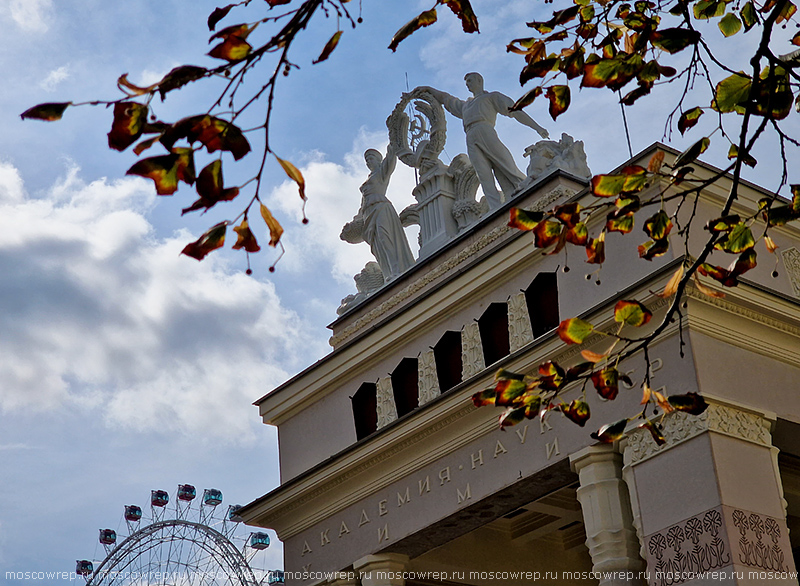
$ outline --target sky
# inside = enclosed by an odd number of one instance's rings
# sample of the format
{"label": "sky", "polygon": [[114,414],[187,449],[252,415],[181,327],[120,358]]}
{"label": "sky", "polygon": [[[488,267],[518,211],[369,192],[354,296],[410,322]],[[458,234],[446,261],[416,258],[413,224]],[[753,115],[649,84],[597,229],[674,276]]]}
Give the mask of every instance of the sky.
{"label": "sky", "polygon": [[[448,9],[440,9],[440,22],[403,42],[394,54],[386,48],[395,31],[432,1],[368,0],[348,4],[365,22],[346,32],[328,62],[310,65],[337,24],[323,18],[313,22],[291,60],[301,66],[281,82],[276,98],[271,147],[302,170],[307,184],[309,225],[302,225],[298,189],[271,159],[262,194],[285,230],[286,253],[272,274],[266,269],[277,257],[271,248],[251,258],[254,275],[246,276],[244,254],[228,249],[215,252],[200,263],[178,253],[213,223],[237,216],[236,201],[202,216],[182,216],[180,211],[195,199],[185,186],[174,197],[157,197],[150,181],[125,175],[136,155],[108,150],[106,139],[112,116],[106,108],[72,107],[58,123],[22,121],[18,114],[36,103],[117,98],[116,79],[125,72],[134,83],[149,84],[182,63],[211,66],[206,19],[217,3],[207,0],[133,0],[0,0],[0,21],[5,37],[0,49],[0,344],[0,476],[6,497],[0,499],[0,583],[11,583],[5,572],[73,571],[76,559],[99,559],[98,529],[119,527],[124,504],[146,504],[151,488],[174,492],[178,484],[221,489],[227,505],[247,503],[279,485],[276,430],[262,424],[252,402],[330,351],[328,328],[342,297],[356,291],[352,278],[370,259],[368,246],[340,242],[338,233],[359,209],[359,186],[368,176],[362,155],[366,148],[386,149],[386,119],[405,90],[424,84],[467,98],[462,76],[471,70],[483,73],[487,87],[518,98],[521,58],[505,51],[509,39],[531,35],[525,21],[546,19],[551,6],[522,0],[472,0],[481,25],[481,35],[465,35]],[[554,123],[541,97],[527,111],[557,139],[563,131],[583,141],[593,172],[609,171],[628,158],[619,104],[605,91],[581,91],[573,84],[573,106]],[[632,147],[635,153],[664,137],[664,108],[681,88],[669,84],[626,111]],[[156,107],[165,120],[207,109],[210,92],[192,85]],[[510,119],[500,119],[497,130],[524,170],[523,149],[539,137]],[[400,163],[387,193],[398,211],[413,202],[414,172]],[[755,153],[765,163],[746,177],[773,189],[780,183],[774,144]],[[466,150],[459,121],[449,116],[445,161]],[[673,131],[669,144],[682,151],[716,124],[707,115],[686,138]],[[253,154],[226,170],[226,185],[253,175],[259,157]],[[259,563],[272,568],[281,567],[281,547],[276,540]],[[706,158],[722,166],[728,145],[714,139]],[[737,37],[721,49],[734,54],[753,40]],[[800,135],[796,119],[789,124],[795,136]],[[223,24],[238,22],[233,11]]]}

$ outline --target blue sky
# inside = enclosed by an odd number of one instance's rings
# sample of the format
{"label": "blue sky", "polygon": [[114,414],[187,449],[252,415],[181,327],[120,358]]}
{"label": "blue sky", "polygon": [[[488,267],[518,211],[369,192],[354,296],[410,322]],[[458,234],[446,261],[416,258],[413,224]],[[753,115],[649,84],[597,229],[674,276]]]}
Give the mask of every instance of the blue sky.
{"label": "blue sky", "polygon": [[[116,78],[126,72],[134,83],[151,83],[179,64],[209,65],[206,20],[216,2],[177,0],[0,0],[0,23],[2,27],[0,109],[0,269],[0,474],[5,494],[0,509],[0,582],[7,571],[72,571],[75,559],[97,556],[97,529],[118,526],[124,504],[145,503],[152,488],[173,491],[179,482],[222,489],[226,504],[246,503],[278,485],[276,432],[260,423],[253,401],[329,351],[327,328],[342,297],[355,291],[352,278],[370,258],[367,245],[351,246],[337,239],[341,228],[359,208],[358,186],[367,177],[361,154],[368,147],[386,149],[385,121],[407,86],[430,85],[466,98],[463,74],[482,71],[488,88],[518,97],[521,59],[504,51],[509,39],[530,35],[524,21],[545,18],[551,7],[521,0],[473,0],[482,33],[466,37],[449,11],[440,8],[440,22],[403,42],[395,55],[386,49],[393,32],[432,2],[363,0],[363,25],[346,33],[328,62],[310,66],[336,25],[323,19],[313,25],[292,60],[300,65],[278,88],[272,147],[303,170],[308,186],[309,226],[301,226],[297,189],[272,160],[265,192],[268,203],[285,228],[286,254],[273,275],[265,270],[275,257],[269,250],[253,258],[254,277],[244,275],[245,259],[234,251],[216,252],[201,263],[177,253],[211,224],[237,215],[236,202],[202,217],[180,217],[180,210],[194,200],[185,186],[172,198],[156,198],[150,181],[123,175],[136,157],[106,148],[111,112],[101,108],[71,108],[59,123],[22,122],[18,113],[39,102],[117,98]],[[573,85],[573,107],[554,124],[542,99],[527,110],[557,139],[563,131],[583,141],[594,172],[608,171],[627,158],[618,104],[604,91],[578,91]],[[634,152],[663,137],[663,117],[653,115],[678,88],[666,87],[660,97],[644,98],[627,112]],[[191,86],[159,107],[158,113],[168,119],[207,108],[207,92]],[[500,120],[497,129],[524,169],[522,150],[539,137],[510,120]],[[388,193],[398,210],[412,202],[413,172],[399,164]],[[466,150],[459,121],[449,118],[447,156]],[[253,154],[226,175],[228,185],[252,174],[258,158]],[[777,185],[774,164],[749,175],[769,187]],[[710,115],[690,135],[671,144],[681,150],[702,136]],[[722,165],[727,147],[713,143],[709,160]],[[280,565],[280,546],[271,547],[265,565]],[[767,162],[777,154],[773,146],[756,156]],[[234,11],[224,23],[238,22]]]}

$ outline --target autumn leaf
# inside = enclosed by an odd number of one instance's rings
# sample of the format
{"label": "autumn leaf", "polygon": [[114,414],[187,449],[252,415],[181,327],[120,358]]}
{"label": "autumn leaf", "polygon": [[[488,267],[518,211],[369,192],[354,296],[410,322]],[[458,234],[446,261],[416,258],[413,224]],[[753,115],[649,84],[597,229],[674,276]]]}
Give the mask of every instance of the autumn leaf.
{"label": "autumn leaf", "polygon": [[682,113],[678,121],[678,128],[682,136],[688,129],[689,129],[696,125],[700,117],[704,113],[700,107],[696,107]]}
{"label": "autumn leaf", "polygon": [[196,191],[200,197],[193,205],[182,210],[182,214],[201,209],[209,209],[221,201],[230,201],[239,195],[239,189],[236,187],[227,189],[223,187],[222,164],[221,160],[217,159],[205,167],[198,176],[196,182]]}
{"label": "autumn leaf", "polygon": [[612,443],[622,438],[629,419],[623,419],[613,423],[604,425],[597,431],[590,434],[592,438],[603,443]]}
{"label": "autumn leaf", "polygon": [[740,222],[732,228],[725,239],[716,243],[714,249],[721,250],[730,253],[738,254],[748,249],[752,248],[755,244],[755,240],[749,227],[744,222]]}
{"label": "autumn leaf", "polygon": [[327,60],[330,55],[337,45],[341,36],[343,31],[339,30],[329,39],[318,58],[311,63],[316,64],[321,62]]}
{"label": "autumn leaf", "polygon": [[207,22],[208,27],[210,31],[214,30],[218,22],[223,19],[234,6],[232,3],[224,7],[217,7],[209,16]]}
{"label": "autumn leaf", "polygon": [[558,327],[557,332],[560,338],[567,344],[581,344],[590,335],[594,328],[592,324],[579,318],[571,318],[562,321]]}
{"label": "autumn leaf", "polygon": [[650,419],[646,419],[637,427],[641,429],[645,429],[649,431],[652,437],[656,444],[660,446],[665,444],[666,440],[663,434],[659,425]]}
{"label": "autumn leaf", "polygon": [[590,417],[590,409],[588,403],[579,399],[575,399],[568,404],[562,403],[559,407],[562,413],[569,419],[583,428]]}
{"label": "autumn leaf", "polygon": [[60,120],[66,108],[73,104],[71,102],[67,102],[65,103],[43,103],[35,106],[27,110],[20,115],[22,119],[33,119],[47,121],[55,121]]}
{"label": "autumn leaf", "polygon": [[164,76],[158,84],[158,89],[162,102],[166,97],[166,93],[180,88],[191,82],[196,81],[204,77],[208,74],[208,70],[202,67],[190,65],[182,65],[174,68]]}
{"label": "autumn leaf", "polygon": [[447,5],[460,20],[462,24],[462,28],[465,33],[472,33],[479,32],[479,26],[477,18],[470,4],[469,0],[442,0],[443,3]]}
{"label": "autumn leaf", "polygon": [[179,181],[183,181],[188,184],[194,184],[195,178],[193,151],[187,148],[176,148],[173,153],[139,160],[125,174],[140,176],[154,180],[157,195],[170,195],[177,191]]}
{"label": "autumn leaf", "polygon": [[509,112],[518,111],[527,106],[531,104],[535,99],[537,97],[543,93],[543,88],[540,86],[536,86],[531,90],[527,92],[520,98],[509,108]]}
{"label": "autumn leaf", "polygon": [[226,230],[228,222],[222,222],[217,224],[204,233],[198,240],[185,246],[181,253],[196,259],[200,261],[208,254],[224,245]]}
{"label": "autumn leaf", "polygon": [[528,386],[522,381],[510,379],[503,379],[496,382],[495,388],[496,398],[495,404],[498,406],[509,406],[514,404],[516,399],[526,392]]}
{"label": "autumn leaf", "polygon": [[778,247],[770,236],[766,235],[765,234],[764,239],[765,245],[769,252],[774,254],[776,251]]}
{"label": "autumn leaf", "polygon": [[649,322],[652,317],[652,313],[640,302],[633,300],[621,300],[615,305],[614,312],[614,318],[616,322],[626,324],[635,327],[639,327]]}
{"label": "autumn leaf", "polygon": [[245,216],[239,226],[234,227],[234,230],[237,234],[237,242],[233,245],[232,249],[243,249],[249,253],[254,253],[260,251],[261,249],[255,237],[250,230],[246,216]]}
{"label": "autumn leaf", "polygon": [[525,231],[533,230],[544,217],[544,213],[537,211],[529,211],[519,208],[512,207],[510,210],[510,219],[507,226]]}
{"label": "autumn leaf", "polygon": [[592,363],[596,363],[601,361],[607,357],[610,350],[602,354],[594,352],[590,350],[581,350],[581,356],[586,360]]}
{"label": "autumn leaf", "polygon": [[702,396],[697,393],[691,392],[686,394],[672,395],[667,398],[671,406],[676,410],[685,412],[694,415],[700,415],[708,408],[708,404],[705,401]]}
{"label": "autumn leaf", "polygon": [[135,102],[117,102],[114,107],[114,116],[111,130],[108,134],[108,141],[109,147],[115,150],[122,151],[138,140],[142,133],[147,120],[148,112],[148,106]]}
{"label": "autumn leaf", "polygon": [[594,372],[591,376],[592,383],[600,396],[607,400],[614,400],[618,394],[618,387],[620,375],[617,369],[613,367],[608,367],[598,371]]}
{"label": "autumn leaf", "polygon": [[275,155],[276,158],[288,177],[297,183],[299,190],[299,194],[302,200],[306,201],[305,188],[305,181],[300,171],[290,162]]}
{"label": "autumn leaf", "polygon": [[656,257],[664,255],[669,249],[669,242],[666,238],[661,240],[649,240],[637,247],[639,257],[649,261]]}
{"label": "autumn leaf", "polygon": [[519,423],[525,419],[526,407],[516,408],[509,407],[500,417],[499,420],[501,430]]}
{"label": "autumn leaf", "polygon": [[275,219],[268,208],[264,204],[260,204],[260,212],[269,230],[270,236],[269,246],[275,247],[278,243],[283,233],[283,229],[279,222]]}
{"label": "autumn leaf", "polygon": [[534,245],[538,248],[546,248],[553,244],[558,240],[563,228],[562,223],[550,220],[546,220],[539,223],[533,230],[535,238]]}
{"label": "autumn leaf", "polygon": [[570,91],[568,85],[556,85],[547,88],[545,96],[550,101],[549,112],[553,120],[555,121],[557,117],[563,113],[568,109],[570,102]]}
{"label": "autumn leaf", "polygon": [[206,147],[209,154],[220,150],[230,152],[235,160],[239,160],[250,152],[250,145],[240,129],[235,125],[225,120],[205,114],[184,118],[171,126],[162,134],[161,142],[167,149],[171,149],[178,140],[185,138],[191,144],[198,141]]}
{"label": "autumn leaf", "polygon": [[435,7],[422,13],[404,25],[393,37],[388,48],[395,52],[399,44],[418,29],[429,26],[437,21],[437,15]]}
{"label": "autumn leaf", "polygon": [[682,280],[685,271],[682,263],[667,283],[663,291],[658,296],[664,298],[670,297],[676,294],[681,280]]}
{"label": "autumn leaf", "polygon": [[589,241],[586,246],[587,258],[587,263],[592,264],[603,264],[605,260],[604,246],[605,232],[601,232],[598,237]]}
{"label": "autumn leaf", "polygon": [[662,240],[668,236],[673,226],[673,224],[669,216],[664,210],[661,210],[646,220],[644,224],[643,229],[648,236],[655,240]]}
{"label": "autumn leaf", "polygon": [[610,197],[617,196],[622,193],[634,193],[642,190],[646,186],[647,180],[647,170],[639,166],[634,165],[623,168],[619,174],[613,174],[597,175],[592,178],[592,192],[595,196],[602,197]]}
{"label": "autumn leaf", "polygon": [[648,164],[647,170],[652,173],[659,173],[663,164],[664,159],[665,155],[664,151],[657,151],[651,158]]}
{"label": "autumn leaf", "polygon": [[472,399],[473,403],[476,407],[489,406],[495,406],[496,392],[494,388],[490,388],[476,393],[472,395]]}
{"label": "autumn leaf", "polygon": [[671,54],[677,53],[689,46],[697,43],[701,39],[701,34],[697,31],[679,28],[668,28],[651,33],[650,40],[652,45]]}

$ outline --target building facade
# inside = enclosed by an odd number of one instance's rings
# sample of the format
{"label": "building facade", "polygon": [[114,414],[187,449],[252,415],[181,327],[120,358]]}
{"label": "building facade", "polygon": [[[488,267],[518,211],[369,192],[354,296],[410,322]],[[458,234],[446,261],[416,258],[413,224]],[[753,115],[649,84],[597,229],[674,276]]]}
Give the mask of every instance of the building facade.
{"label": "building facade", "polygon": [[[327,583],[379,586],[410,584],[598,584],[605,586],[696,584],[797,584],[793,551],[800,539],[800,231],[790,224],[774,230],[777,264],[761,252],[758,266],[722,298],[706,296],[695,286],[686,291],[681,320],[670,324],[650,350],[651,387],[666,394],[700,392],[710,405],[701,416],[672,412],[662,422],[666,444],[658,447],[648,432],[632,423],[621,441],[603,445],[590,438],[591,430],[641,411],[644,356],[630,357],[619,366],[631,379],[613,402],[587,391],[592,417],[584,429],[555,412],[501,431],[496,408],[475,408],[470,396],[491,386],[498,368],[529,374],[549,359],[567,367],[581,361],[580,350],[603,351],[608,344],[601,330],[615,328],[612,309],[619,298],[640,300],[659,318],[670,301],[657,295],[684,259],[682,241],[674,240],[667,254],[650,262],[637,258],[635,235],[610,234],[606,241],[606,261],[599,273],[573,250],[549,256],[532,246],[531,235],[507,227],[510,206],[542,211],[573,200],[587,207],[594,199],[586,181],[558,169],[457,234],[398,277],[347,310],[331,325],[333,352],[257,402],[263,421],[279,428],[281,485],[238,512],[248,524],[274,529],[285,546],[286,584],[306,585]],[[579,346],[565,346],[554,331],[561,320],[578,315],[600,329]],[[725,177],[704,189],[690,213],[710,219],[727,194]],[[764,191],[746,184],[734,209],[744,217],[753,214]],[[659,150],[676,153],[655,144],[626,164],[644,164]],[[718,170],[697,163],[695,175],[710,176]],[[605,215],[591,220],[589,233],[599,233]],[[567,401],[582,394],[578,384],[562,396]]]}

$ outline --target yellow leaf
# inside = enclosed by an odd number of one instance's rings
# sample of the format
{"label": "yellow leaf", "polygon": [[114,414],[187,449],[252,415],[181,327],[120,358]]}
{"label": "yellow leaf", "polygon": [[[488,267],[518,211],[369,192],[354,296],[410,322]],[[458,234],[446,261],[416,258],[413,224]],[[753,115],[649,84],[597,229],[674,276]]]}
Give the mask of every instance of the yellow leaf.
{"label": "yellow leaf", "polygon": [[289,178],[295,181],[298,185],[300,197],[304,200],[306,200],[305,189],[305,182],[301,173],[291,162],[282,159],[276,155],[276,158]]}
{"label": "yellow leaf", "polygon": [[774,254],[778,247],[775,243],[769,235],[765,236],[764,237],[765,244],[769,252],[773,253]]}
{"label": "yellow leaf", "polygon": [[678,286],[684,274],[684,268],[682,264],[678,269],[673,275],[666,285],[663,291],[659,296],[663,298],[670,297],[677,293]]}
{"label": "yellow leaf", "polygon": [[643,397],[640,403],[642,405],[646,404],[651,400],[652,394],[652,389],[647,384],[643,384]]}
{"label": "yellow leaf", "polygon": [[725,293],[710,288],[702,284],[696,274],[694,278],[695,282],[695,285],[700,292],[708,296],[715,298],[725,298]]}
{"label": "yellow leaf", "polygon": [[270,235],[270,239],[269,246],[275,247],[278,243],[283,233],[283,228],[279,223],[272,215],[269,209],[261,203],[260,208],[261,215],[269,229]]}
{"label": "yellow leaf", "polygon": [[584,350],[580,353],[584,359],[590,362],[596,363],[601,361],[607,356],[607,352],[603,354],[599,354],[589,350]]}
{"label": "yellow leaf", "polygon": [[663,151],[659,151],[651,157],[648,166],[648,171],[655,173],[659,173],[664,160],[665,154]]}

